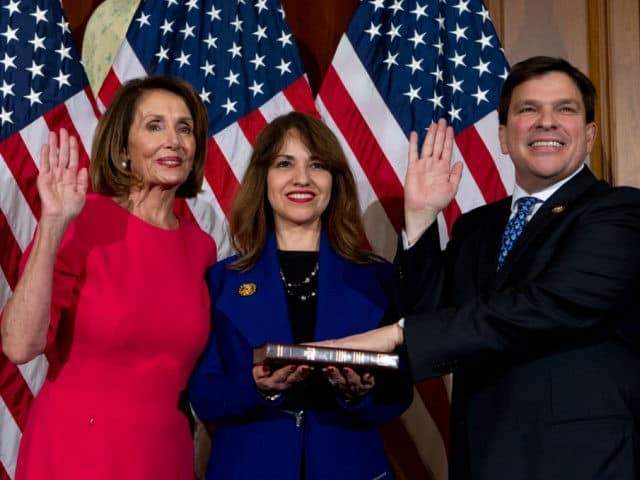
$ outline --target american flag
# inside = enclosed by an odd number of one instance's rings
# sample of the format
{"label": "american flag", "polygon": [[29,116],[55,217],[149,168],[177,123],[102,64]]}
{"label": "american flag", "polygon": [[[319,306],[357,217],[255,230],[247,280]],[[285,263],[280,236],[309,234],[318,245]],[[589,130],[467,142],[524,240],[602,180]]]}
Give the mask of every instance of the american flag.
{"label": "american flag", "polygon": [[[81,163],[88,164],[93,132],[97,120],[98,112],[78,55],[73,45],[69,25],[64,18],[59,0],[0,0],[0,310],[3,308],[18,280],[18,262],[32,237],[41,211],[36,183],[39,167],[39,151],[42,144],[47,141],[49,131],[65,127],[79,139]],[[48,365],[46,358],[43,354],[27,364],[16,367],[0,354],[0,479],[13,478],[19,442],[31,401],[43,382]]]}
{"label": "american flag", "polygon": [[[325,78],[316,106],[345,147],[358,183],[368,236],[378,251],[389,257],[393,255],[402,212],[402,191],[409,131],[416,128],[422,136],[429,122],[444,115],[452,121],[456,131],[456,157],[466,162],[464,176],[456,202],[439,222],[443,240],[457,214],[505,195],[514,182],[510,161],[499,153],[495,107],[507,66],[488,13],[480,1],[363,0]],[[225,224],[230,202],[246,166],[255,136],[270,119],[293,109],[314,113],[314,106],[283,11],[276,2],[267,0],[210,1],[194,0],[143,1],[135,14],[125,40],[99,94],[98,105],[102,111],[120,85],[128,79],[156,73],[169,73],[185,78],[196,87],[209,110],[211,135],[204,193],[188,201],[189,211],[217,242],[219,259],[231,253]],[[4,304],[16,279],[18,258],[32,236],[39,210],[35,182],[38,150],[50,127],[67,126],[81,138],[85,163],[95,120],[83,73],[71,44],[67,25],[62,18],[58,1],[0,0],[0,75],[2,102],[0,109],[0,166],[3,176],[0,180],[0,307]],[[449,392],[445,381],[417,385],[424,402],[418,398],[405,416],[405,428],[393,433],[405,439],[394,460],[406,478],[446,478],[446,447]],[[0,459],[5,469],[0,478],[12,478],[21,426],[46,369],[46,359],[42,357],[19,369],[0,359]],[[46,108],[34,101],[40,91],[66,94]],[[45,79],[36,72],[51,49],[56,56],[44,66]],[[18,153],[7,159],[4,142],[17,137],[9,146]],[[58,25],[58,32],[46,29],[41,18],[44,9],[47,24]],[[14,107],[16,101],[34,103],[28,108]],[[35,34],[44,37],[45,50],[39,47]],[[17,70],[30,72],[16,82]],[[41,86],[46,80],[58,90]],[[40,122],[43,131],[29,128]],[[27,111],[30,119],[17,122]],[[73,87],[67,93],[65,78]],[[31,30],[21,26],[31,20]],[[38,97],[46,105],[47,94]]]}
{"label": "american flag", "polygon": [[120,85],[129,79],[154,74],[171,74],[188,80],[199,93],[209,112],[209,138],[204,190],[198,197],[187,201],[190,211],[203,229],[212,235],[218,248],[218,259],[232,254],[226,224],[232,199],[248,163],[256,136],[267,123],[275,117],[293,110],[317,114],[308,82],[304,76],[296,45],[286,22],[284,11],[276,0],[180,0],[145,0],[137,9],[122,45],[98,95],[98,104],[107,105]]}
{"label": "american flag", "polygon": [[[188,200],[188,211],[216,241],[219,259],[232,253],[226,227],[231,200],[248,162],[255,137],[271,119],[294,109],[317,115],[307,80],[303,74],[298,52],[279,3],[273,0],[239,1],[165,0],[143,1],[137,9],[122,46],[101,88],[96,106],[71,39],[68,24],[63,18],[59,1],[0,0],[0,96],[0,186],[0,308],[4,305],[17,281],[19,259],[33,235],[39,213],[39,205],[36,187],[40,146],[47,138],[49,129],[65,127],[81,140],[81,161],[86,165],[96,118],[109,102],[120,85],[129,79],[154,74],[172,74],[188,80],[198,91],[209,112],[209,139],[204,190],[197,198]],[[19,442],[31,401],[43,382],[48,366],[46,358],[41,356],[24,366],[15,367],[3,356],[0,360],[0,480],[14,477]]]}
{"label": "american flag", "polygon": [[[500,152],[498,140],[498,118],[496,110],[501,87],[508,73],[508,65],[488,13],[481,0],[363,0],[360,4],[339,46],[322,84],[316,103],[322,117],[338,136],[348,157],[359,187],[361,206],[369,239],[379,252],[390,258],[395,251],[397,234],[402,225],[403,183],[407,164],[408,136],[411,130],[418,131],[421,142],[430,123],[445,116],[455,131],[454,161],[462,161],[465,167],[456,199],[438,220],[441,237],[445,245],[452,224],[459,215],[481,205],[504,197],[513,188],[514,176],[511,160]],[[445,379],[420,384],[414,403],[403,417],[404,426],[416,447],[415,452],[422,464],[421,468],[406,474],[407,478],[423,478],[428,475],[441,480],[447,477],[447,450],[450,382]],[[413,464],[406,454],[404,464]]]}

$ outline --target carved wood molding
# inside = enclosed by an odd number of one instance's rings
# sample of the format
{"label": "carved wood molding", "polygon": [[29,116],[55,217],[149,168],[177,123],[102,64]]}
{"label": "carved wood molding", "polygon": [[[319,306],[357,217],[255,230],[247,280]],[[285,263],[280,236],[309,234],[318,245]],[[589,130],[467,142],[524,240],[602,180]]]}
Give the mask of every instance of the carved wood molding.
{"label": "carved wood molding", "polygon": [[607,99],[610,122],[612,181],[618,185],[632,185],[640,188],[640,167],[637,162],[640,157],[640,93],[638,87],[640,80],[640,0],[600,0],[606,7],[607,32],[606,41],[606,49],[609,53],[607,65],[609,94]]}
{"label": "carved wood molding", "polygon": [[596,120],[599,130],[599,141],[595,143],[591,158],[591,167],[597,177],[612,182],[611,147],[611,141],[609,76],[609,53],[607,48],[608,28],[607,12],[605,0],[587,0],[588,24],[588,36],[589,76],[596,87],[598,95],[598,101],[596,105]]}

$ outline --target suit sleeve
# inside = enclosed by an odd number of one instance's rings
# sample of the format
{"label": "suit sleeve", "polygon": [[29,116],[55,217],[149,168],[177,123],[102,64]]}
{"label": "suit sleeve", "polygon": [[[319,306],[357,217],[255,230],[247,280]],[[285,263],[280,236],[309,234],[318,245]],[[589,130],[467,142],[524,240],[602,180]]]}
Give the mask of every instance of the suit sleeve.
{"label": "suit sleeve", "polygon": [[436,226],[434,225],[427,229],[417,242],[408,249],[404,249],[402,242],[398,242],[397,252],[395,260],[399,274],[397,294],[405,308],[405,315],[418,312],[426,312],[433,311],[439,303],[442,292],[444,268],[443,255],[436,246],[439,240]]}
{"label": "suit sleeve", "polygon": [[[204,422],[239,419],[261,410],[278,407],[282,402],[282,397],[277,400],[267,400],[258,390],[252,376],[252,349],[242,337],[224,317],[217,314],[215,308],[216,300],[224,274],[224,264],[219,264],[212,269],[209,277],[212,311],[212,331],[206,348],[194,370],[188,388],[189,400],[197,416]],[[224,348],[233,348],[237,350],[231,356],[223,355]],[[234,358],[233,362],[225,361],[224,358]]]}
{"label": "suit sleeve", "polygon": [[447,276],[450,269],[451,260],[457,249],[455,239],[459,237],[460,225],[465,222],[463,216],[455,223],[450,242],[449,242],[445,251],[441,250],[437,222],[428,228],[415,244],[405,250],[401,240],[399,240],[395,262],[398,275],[395,296],[402,307],[402,314],[405,316],[417,313],[433,312],[449,303],[445,286],[448,281]]}
{"label": "suit sleeve", "polygon": [[405,339],[414,374],[418,379],[441,375],[460,367],[490,358],[507,355],[517,357],[550,350],[574,342],[595,340],[613,334],[630,311],[637,311],[637,296],[640,291],[640,255],[637,247],[640,243],[640,194],[632,189],[617,189],[588,207],[558,245],[551,261],[535,278],[512,283],[510,287],[488,295],[474,297],[458,307],[410,315],[406,319]]}

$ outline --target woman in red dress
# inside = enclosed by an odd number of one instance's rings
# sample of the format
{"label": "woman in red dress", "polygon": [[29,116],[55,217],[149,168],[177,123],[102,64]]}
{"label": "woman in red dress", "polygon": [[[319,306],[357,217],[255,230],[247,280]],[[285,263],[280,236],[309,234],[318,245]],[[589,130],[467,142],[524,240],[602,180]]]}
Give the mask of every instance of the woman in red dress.
{"label": "woman in red dress", "polygon": [[49,143],[42,148],[40,173],[37,182],[42,205],[40,222],[20,280],[5,309],[2,325],[2,349],[14,363],[24,363],[45,352],[50,365],[44,385],[33,402],[21,444],[16,474],[17,480],[46,479],[133,479],[194,479],[192,441],[187,419],[179,408],[179,395],[209,335],[209,297],[203,273],[215,261],[215,243],[191,219],[174,215],[175,197],[194,197],[201,189],[206,149],[208,116],[196,92],[184,82],[168,77],[152,77],[129,82],[119,91],[100,122],[95,135],[90,170],[94,193],[87,194],[89,175],[86,169],[78,169],[78,142],[64,130],[50,134]]}

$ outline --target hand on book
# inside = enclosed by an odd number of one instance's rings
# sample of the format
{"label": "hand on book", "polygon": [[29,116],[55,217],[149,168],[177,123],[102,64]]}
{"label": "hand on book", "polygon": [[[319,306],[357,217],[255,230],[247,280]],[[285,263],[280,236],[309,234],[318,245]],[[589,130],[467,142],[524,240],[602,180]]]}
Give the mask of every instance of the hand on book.
{"label": "hand on book", "polygon": [[252,374],[258,389],[264,392],[281,392],[287,390],[292,386],[303,381],[308,377],[312,370],[308,365],[290,365],[279,368],[275,370],[264,364],[253,366]]}
{"label": "hand on book", "polygon": [[343,348],[372,351],[386,353],[392,352],[403,343],[404,339],[403,330],[397,323],[389,325],[362,333],[338,339],[315,342],[311,345],[334,347],[335,348]]}
{"label": "hand on book", "polygon": [[326,377],[331,385],[348,400],[352,400],[365,395],[374,387],[375,383],[374,377],[371,373],[367,372],[361,375],[349,367],[338,368],[333,366],[323,367],[323,373]]}

